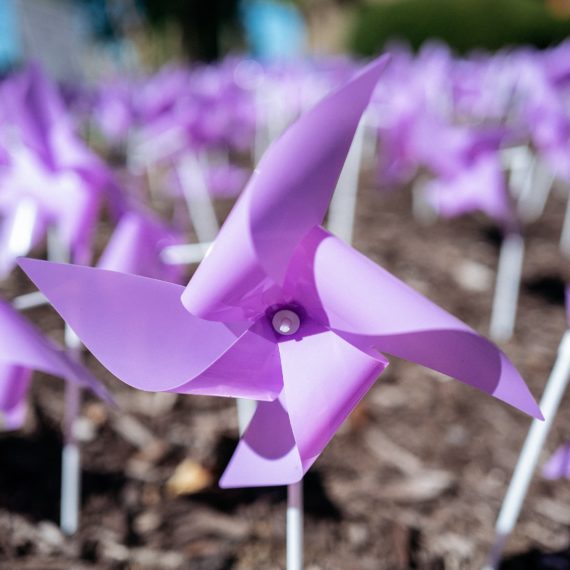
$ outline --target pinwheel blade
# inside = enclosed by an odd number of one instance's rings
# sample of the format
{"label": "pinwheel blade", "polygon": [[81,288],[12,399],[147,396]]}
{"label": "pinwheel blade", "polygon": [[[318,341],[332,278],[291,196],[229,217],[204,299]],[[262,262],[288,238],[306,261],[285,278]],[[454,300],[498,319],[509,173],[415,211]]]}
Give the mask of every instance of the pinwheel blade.
{"label": "pinwheel blade", "polygon": [[453,217],[474,211],[482,211],[492,218],[500,222],[505,222],[510,220],[512,216],[502,168],[500,162],[496,156],[490,155],[483,157],[449,178],[437,178],[428,183],[426,187],[427,196],[438,213],[445,217]]}
{"label": "pinwheel blade", "polygon": [[[186,311],[179,300],[184,287],[162,281],[105,270],[26,259],[21,259],[20,265],[89,349],[109,370],[127,384],[143,390],[156,391],[174,390],[197,378],[226,353],[249,328],[244,325],[228,326],[224,324],[197,319]],[[259,399],[268,399],[267,388],[263,387]],[[214,381],[211,393],[216,394],[220,391]],[[236,390],[236,396],[244,391],[240,385]],[[202,383],[200,393],[208,393]],[[188,385],[185,391],[192,392]]]}
{"label": "pinwheel blade", "polygon": [[31,376],[31,370],[18,365],[0,364],[0,417],[3,421],[3,428],[9,430],[16,430],[22,427],[25,420],[26,402],[26,395],[29,387]]}
{"label": "pinwheel blade", "polygon": [[362,351],[330,331],[322,330],[299,339],[279,343],[284,388],[279,400],[270,404],[260,404],[220,482],[222,487],[285,485],[299,481],[318,457],[342,423],[369,389],[387,365],[387,360],[381,355],[372,351]]}
{"label": "pinwheel blade", "polygon": [[[257,293],[268,289],[268,281],[278,284],[282,283],[291,257],[298,244],[315,225],[321,223],[324,217],[362,114],[389,59],[385,56],[369,65],[353,79],[326,97],[291,126],[268,150],[222,229],[211,251],[199,267],[184,293],[183,302],[190,312],[203,318],[222,319],[258,318],[261,305],[252,307],[247,296],[254,288]],[[243,308],[244,304],[248,307],[247,315]]]}
{"label": "pinwheel blade", "polygon": [[246,431],[240,441],[219,483],[222,488],[282,485],[300,481],[305,473],[292,431],[288,415],[280,401],[275,401],[270,403],[262,402],[257,405],[256,411]]}
{"label": "pinwheel blade", "polygon": [[292,429],[305,471],[309,468],[333,436],[335,432],[376,380],[388,363],[384,357],[372,350],[362,351],[330,331],[324,331],[318,334],[304,337],[301,341],[288,341],[279,343],[284,382],[283,398],[290,420]]}
{"label": "pinwheel blade", "polygon": [[307,252],[312,252],[313,287],[332,330],[358,346],[372,346],[381,351],[422,365],[448,375],[484,391],[534,417],[542,418],[539,408],[523,380],[505,355],[496,347],[467,326],[346,244],[321,228],[316,228],[308,239]]}
{"label": "pinwheel blade", "polygon": [[282,373],[278,347],[275,340],[273,331],[268,330],[268,324],[263,319],[246,332],[217,360],[204,372],[186,384],[175,389],[174,392],[191,394],[246,398],[264,401],[272,401],[278,397],[283,387]]}
{"label": "pinwheel blade", "polygon": [[561,479],[570,479],[570,443],[566,443],[559,448],[555,452],[544,466],[542,470],[542,476],[546,479],[552,480]]}
{"label": "pinwheel blade", "polygon": [[101,398],[107,401],[112,400],[105,388],[85,368],[74,361],[49,341],[10,305],[0,302],[0,336],[2,340],[0,347],[0,364],[5,365],[17,365],[32,370],[38,370],[52,375],[61,377],[70,382],[75,382],[91,390]]}
{"label": "pinwheel blade", "polygon": [[164,263],[161,258],[161,251],[163,247],[182,243],[182,239],[148,214],[140,212],[131,211],[122,216],[111,238],[98,263],[100,268],[173,282],[181,282],[183,272],[180,267]]}
{"label": "pinwheel blade", "polygon": [[53,164],[54,157],[50,145],[49,137],[54,127],[57,123],[69,124],[63,103],[55,86],[37,64],[33,64],[11,80],[10,89],[5,93],[3,102],[9,110],[10,119],[17,125],[19,135],[28,147],[32,148],[43,159],[46,164]]}

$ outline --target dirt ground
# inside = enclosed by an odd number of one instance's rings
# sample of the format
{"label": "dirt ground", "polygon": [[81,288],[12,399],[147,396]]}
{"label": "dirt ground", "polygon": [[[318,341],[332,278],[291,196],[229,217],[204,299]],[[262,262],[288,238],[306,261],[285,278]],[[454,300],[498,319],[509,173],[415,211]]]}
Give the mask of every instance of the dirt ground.
{"label": "dirt ground", "polygon": [[[60,477],[62,382],[40,375],[35,378],[29,423],[22,432],[0,434],[0,569],[111,569],[271,570],[284,568],[285,495],[284,488],[224,491],[214,484],[235,446],[238,429],[234,403],[223,399],[147,394],[128,389],[89,358],[89,365],[116,395],[122,410],[112,412],[88,397],[82,422],[83,504],[80,532],[72,539],[62,537],[57,527]],[[306,477],[306,570],[481,569],[492,538],[494,523],[530,420],[522,414],[466,386],[413,365],[394,360]],[[409,192],[379,193],[369,181],[361,189],[354,246],[483,333],[487,332],[500,237],[489,221],[478,217],[422,225],[412,220]],[[566,325],[562,294],[570,272],[557,247],[565,205],[563,197],[552,195],[543,219],[527,229],[527,248],[516,335],[503,347],[522,373],[537,398],[541,394]],[[508,544],[504,570],[570,569],[570,484],[566,481],[547,482],[536,475],[519,522]],[[570,393],[564,400],[547,443],[542,461],[570,436]],[[32,311],[29,316],[54,338],[61,339],[61,321],[49,308]],[[169,479],[184,460],[191,468],[190,486],[201,491],[184,495]],[[0,290],[7,299],[32,288],[22,273],[16,273]]]}

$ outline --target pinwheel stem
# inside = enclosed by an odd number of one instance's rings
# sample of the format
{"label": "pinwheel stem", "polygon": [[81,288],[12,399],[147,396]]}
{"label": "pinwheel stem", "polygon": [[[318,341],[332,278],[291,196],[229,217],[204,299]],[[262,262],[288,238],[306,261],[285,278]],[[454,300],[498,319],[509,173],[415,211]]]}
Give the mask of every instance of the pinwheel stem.
{"label": "pinwheel stem", "polygon": [[365,128],[365,123],[362,118],[358,126],[344,166],[342,170],[330,205],[327,226],[330,232],[348,243],[352,243],[357,201],[358,182],[362,159]]}
{"label": "pinwheel stem", "polygon": [[528,174],[524,181],[518,200],[518,211],[521,219],[525,222],[531,222],[537,220],[543,211],[555,178],[553,170],[543,161],[535,157],[530,163],[528,170]]}
{"label": "pinwheel stem", "polygon": [[303,481],[288,486],[287,526],[286,537],[287,542],[286,546],[287,570],[302,570],[303,566]]}
{"label": "pinwheel stem", "polygon": [[[64,445],[62,459],[61,495],[60,516],[60,523],[62,531],[69,536],[77,531],[79,519],[80,487],[80,452],[75,432],[81,404],[81,388],[76,382],[67,382],[65,394]],[[81,349],[81,342],[72,330],[66,325],[65,334],[66,346],[71,356],[79,360]]]}
{"label": "pinwheel stem", "polygon": [[521,234],[517,232],[509,232],[503,239],[499,259],[490,327],[490,335],[493,340],[500,342],[510,339],[513,333],[515,322],[524,254],[524,240]]}
{"label": "pinwheel stem", "polygon": [[207,253],[213,242],[208,242],[206,243],[195,243],[175,245],[171,245],[166,247],[161,251],[160,255],[163,262],[172,265],[188,265],[200,263]]}
{"label": "pinwheel stem", "polygon": [[212,201],[203,174],[203,166],[198,158],[192,154],[187,153],[181,160],[178,170],[180,181],[188,209],[189,215],[193,226],[199,241],[204,243],[213,241],[217,235],[219,230],[219,225]]}
{"label": "pinwheel stem", "polygon": [[243,435],[253,416],[255,412],[256,408],[256,401],[252,400],[245,399],[239,398],[236,402],[238,417],[238,421],[239,431],[240,435]]}
{"label": "pinwheel stem", "polygon": [[22,256],[27,254],[30,250],[33,244],[34,229],[37,223],[39,214],[37,202],[32,198],[24,198],[19,203],[16,209],[13,222],[11,234],[8,243],[8,249],[15,256]]}
{"label": "pinwheel stem", "polygon": [[33,292],[20,295],[16,297],[11,301],[15,309],[19,311],[23,311],[34,308],[42,306],[48,304],[48,300],[42,292],[38,291],[33,291]]}
{"label": "pinwheel stem", "polygon": [[540,403],[540,407],[545,418],[544,422],[534,419],[524,444],[500,512],[495,529],[495,540],[485,570],[494,570],[498,567],[505,544],[514,527],[517,520],[547,435],[550,429],[567,386],[570,375],[570,329],[564,335],[560,344],[556,361],[546,385],[544,393]]}
{"label": "pinwheel stem", "polygon": [[[80,492],[80,453],[75,431],[81,405],[81,388],[74,382],[67,381],[65,391],[64,446],[62,457],[61,497],[60,502],[60,525],[63,532],[68,535],[72,535],[77,531],[79,520]],[[69,262],[72,256],[70,251],[65,247],[57,228],[53,227],[48,230],[48,257],[51,261],[64,262]],[[67,324],[65,330],[65,345],[70,356],[79,362],[81,355],[81,340]]]}
{"label": "pinwheel stem", "polygon": [[570,188],[567,188],[568,194],[567,203],[561,236],[560,239],[560,248],[562,253],[565,257],[570,258]]}
{"label": "pinwheel stem", "polygon": [[427,178],[425,174],[421,174],[414,182],[412,189],[412,212],[415,220],[422,224],[427,225],[434,223],[437,217],[437,213],[427,197],[426,188]]}

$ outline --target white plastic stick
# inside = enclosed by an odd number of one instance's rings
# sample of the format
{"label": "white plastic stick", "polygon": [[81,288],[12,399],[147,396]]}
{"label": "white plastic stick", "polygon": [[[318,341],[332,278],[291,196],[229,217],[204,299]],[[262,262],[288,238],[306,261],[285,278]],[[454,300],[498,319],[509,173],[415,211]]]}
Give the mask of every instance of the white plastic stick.
{"label": "white plastic stick", "polygon": [[213,241],[217,235],[219,230],[219,225],[212,201],[203,174],[203,168],[198,158],[194,154],[186,153],[180,161],[178,168],[181,184],[191,221],[199,241],[204,243]]}
{"label": "white plastic stick", "polygon": [[258,86],[255,91],[256,124],[256,128],[253,149],[253,157],[254,165],[257,166],[270,143],[268,119],[265,115],[266,100],[267,94],[266,96]]}
{"label": "white plastic stick", "polygon": [[1,229],[3,235],[1,240],[5,240],[5,246],[0,253],[0,278],[5,278],[12,270],[14,265],[14,261],[17,257],[27,255],[32,247],[36,225],[38,221],[38,208],[35,200],[29,197],[21,200],[18,204],[14,213],[14,216],[3,223]]}
{"label": "white plastic stick", "polygon": [[509,173],[509,188],[513,197],[518,199],[524,191],[525,186],[531,179],[532,170],[534,167],[534,159],[532,153],[527,145],[519,145],[519,146],[507,148],[501,151],[501,157],[503,166]]}
{"label": "white plastic stick", "polygon": [[[67,382],[65,388],[64,444],[62,456],[61,495],[60,504],[60,527],[65,534],[72,535],[77,531],[79,522],[80,492],[80,452],[75,433],[75,428],[81,407],[81,388],[75,383]],[[48,232],[48,257],[51,261],[64,262],[70,262],[71,254],[62,242],[56,228],[50,228]],[[70,356],[79,362],[81,355],[81,341],[70,327],[66,323],[65,328],[65,345]]]}
{"label": "white plastic stick", "polygon": [[532,161],[528,170],[528,175],[518,199],[518,211],[521,218],[524,222],[532,222],[538,219],[543,213],[549,194],[554,182],[555,176],[554,171],[543,161],[537,158]]}
{"label": "white plastic stick", "polygon": [[378,154],[378,148],[380,120],[380,114],[376,106],[370,105],[363,116],[364,125],[364,129],[362,155],[362,163],[366,165],[374,165]]}
{"label": "white plastic stick", "polygon": [[[64,444],[62,459],[61,495],[60,512],[60,526],[65,535],[73,535],[78,530],[81,489],[80,449],[75,434],[75,428],[81,405],[81,389],[79,385],[71,382],[67,382],[65,392]],[[71,357],[79,360],[81,352],[81,341],[70,327],[66,325],[65,334],[65,342],[67,350]]]}
{"label": "white plastic stick", "polygon": [[518,299],[524,254],[524,240],[521,234],[517,232],[510,232],[505,235],[502,242],[499,259],[490,326],[490,336],[494,341],[501,342],[510,339],[513,333],[516,317]]}
{"label": "white plastic stick", "polygon": [[168,246],[163,249],[160,254],[162,261],[168,264],[176,265],[195,264],[200,262],[207,254],[214,242],[208,242],[206,243],[195,243],[175,245]]}
{"label": "white plastic stick", "polygon": [[570,187],[567,191],[567,203],[561,236],[560,241],[560,248],[562,253],[565,257],[570,258]]}
{"label": "white plastic stick", "polygon": [[12,300],[12,304],[15,309],[19,311],[23,311],[34,308],[42,306],[48,304],[48,301],[44,294],[39,291],[34,291],[29,293],[23,294],[16,297]]}
{"label": "white plastic stick", "polygon": [[239,433],[243,435],[253,416],[255,412],[257,404],[256,401],[242,398],[236,399],[238,419]]}
{"label": "white plastic stick", "polygon": [[363,118],[358,126],[343,168],[340,175],[329,209],[327,226],[330,232],[348,243],[352,243],[357,201],[358,183],[362,158],[363,142],[366,125]]}
{"label": "white plastic stick", "polygon": [[183,129],[175,127],[164,131],[157,135],[151,137],[145,136],[144,140],[137,140],[133,134],[130,138],[127,159],[129,169],[134,172],[144,171],[150,165],[166,159],[170,156],[184,147],[185,141],[185,137]]}
{"label": "white plastic stick", "polygon": [[286,535],[287,539],[286,550],[286,556],[287,560],[286,567],[287,570],[303,570],[303,481],[288,486],[288,495],[287,516]]}
{"label": "white plastic stick", "polygon": [[416,221],[422,224],[427,225],[434,223],[437,218],[437,213],[433,206],[427,198],[426,189],[427,178],[425,174],[422,174],[417,177],[412,186],[412,213]]}
{"label": "white plastic stick", "polygon": [[33,239],[34,229],[37,222],[38,214],[38,207],[36,201],[32,198],[25,198],[18,203],[13,221],[12,230],[8,241],[7,248],[14,256],[26,255],[31,248]]}
{"label": "white plastic stick", "polygon": [[534,419],[521,452],[495,527],[495,539],[485,570],[494,570],[498,567],[505,544],[515,525],[517,520],[546,438],[548,434],[567,386],[570,375],[570,329],[564,335],[559,346],[557,358],[547,383],[539,406],[545,418],[544,422]]}

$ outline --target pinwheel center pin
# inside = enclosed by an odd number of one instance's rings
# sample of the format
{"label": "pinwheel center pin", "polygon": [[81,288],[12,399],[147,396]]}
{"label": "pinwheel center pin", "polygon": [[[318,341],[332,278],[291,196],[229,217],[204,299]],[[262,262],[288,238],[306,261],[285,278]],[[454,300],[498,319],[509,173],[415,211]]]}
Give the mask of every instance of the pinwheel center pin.
{"label": "pinwheel center pin", "polygon": [[294,311],[287,309],[282,309],[275,313],[272,319],[272,324],[276,333],[283,335],[292,335],[296,333],[300,326],[300,318]]}

